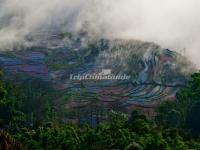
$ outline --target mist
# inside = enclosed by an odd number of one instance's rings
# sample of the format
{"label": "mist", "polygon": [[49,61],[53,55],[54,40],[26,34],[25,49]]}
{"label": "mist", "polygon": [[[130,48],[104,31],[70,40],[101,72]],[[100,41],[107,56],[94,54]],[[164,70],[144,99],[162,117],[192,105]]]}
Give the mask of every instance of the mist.
{"label": "mist", "polygon": [[27,40],[27,36],[33,36],[37,33],[44,34],[52,34],[52,32],[70,32],[74,34],[84,31],[88,33],[89,37],[93,38],[124,39],[128,39],[139,40],[157,43],[158,44],[165,48],[169,48],[178,52],[185,50],[185,55],[199,67],[200,67],[200,57],[199,53],[200,45],[200,0],[117,0],[41,0],[0,0],[0,50],[11,50],[20,45],[26,46],[30,46],[34,44]]}

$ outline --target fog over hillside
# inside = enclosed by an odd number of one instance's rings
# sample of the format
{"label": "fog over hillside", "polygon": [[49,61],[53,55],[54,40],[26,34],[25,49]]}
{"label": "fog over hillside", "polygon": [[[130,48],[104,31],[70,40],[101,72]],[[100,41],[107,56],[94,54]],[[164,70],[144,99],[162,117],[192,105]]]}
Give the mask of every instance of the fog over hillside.
{"label": "fog over hillside", "polygon": [[185,49],[186,51],[186,55],[196,64],[200,67],[200,57],[199,53],[200,45],[200,16],[199,18],[200,10],[200,0],[118,0],[41,0],[0,0],[0,50],[11,50],[15,47],[21,45],[28,46],[34,44],[38,44],[27,41],[27,37],[30,36],[34,37],[36,33],[53,35],[53,32],[70,32],[75,34],[85,30],[91,38],[105,38],[112,39],[116,38],[125,39],[134,39],[151,42],[155,42],[163,47],[172,49],[179,52]]}

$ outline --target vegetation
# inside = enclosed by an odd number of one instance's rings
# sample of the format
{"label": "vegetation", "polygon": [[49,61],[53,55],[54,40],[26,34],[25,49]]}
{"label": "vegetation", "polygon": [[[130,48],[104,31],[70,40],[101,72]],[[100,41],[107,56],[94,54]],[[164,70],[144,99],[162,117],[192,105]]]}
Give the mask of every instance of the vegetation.
{"label": "vegetation", "polygon": [[109,112],[106,122],[100,124],[93,128],[88,125],[79,126],[74,124],[66,124],[57,122],[53,105],[53,100],[55,96],[54,92],[47,83],[43,83],[40,81],[32,80],[25,84],[20,85],[9,82],[1,81],[0,86],[0,149],[5,150],[21,150],[25,149],[32,150],[64,150],[68,149],[73,150],[102,150],[106,149],[145,150],[200,150],[200,142],[199,138],[200,134],[200,123],[199,119],[200,115],[200,73],[194,73],[186,88],[182,89],[178,92],[176,101],[167,101],[157,108],[155,118],[149,118],[134,110],[130,117],[123,113],[112,111]]}
{"label": "vegetation", "polygon": [[187,87],[183,89],[178,92],[176,97],[176,101],[172,102],[167,102],[161,105],[157,110],[157,115],[156,120],[157,124],[162,126],[166,128],[173,127],[179,128],[182,129],[188,133],[192,136],[199,136],[200,132],[200,119],[199,121],[200,113],[200,73],[196,73],[192,75]]}
{"label": "vegetation", "polygon": [[[52,93],[53,94],[47,83],[42,83],[42,82],[35,79],[27,82],[19,86],[20,85],[15,85],[10,82],[6,82],[4,83],[0,82],[0,128],[9,131],[15,132],[19,130],[20,128],[25,127],[31,127],[35,126],[36,127],[42,124],[51,120],[52,120],[53,114],[52,100],[50,100],[54,97],[50,95]],[[50,94],[47,95],[47,91],[51,93]]]}

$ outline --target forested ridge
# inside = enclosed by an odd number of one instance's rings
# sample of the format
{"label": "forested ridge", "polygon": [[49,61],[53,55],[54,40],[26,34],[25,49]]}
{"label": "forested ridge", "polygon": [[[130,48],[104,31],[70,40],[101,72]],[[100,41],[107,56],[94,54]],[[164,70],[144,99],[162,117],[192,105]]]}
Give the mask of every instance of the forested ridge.
{"label": "forested ridge", "polygon": [[74,150],[89,150],[120,149],[149,150],[200,150],[200,141],[199,137],[200,133],[200,79],[200,73],[194,73],[191,77],[185,88],[183,88],[177,93],[175,101],[167,101],[162,103],[156,110],[156,116],[152,117],[146,116],[137,111],[133,110],[131,117],[121,112],[111,111],[107,114],[108,117],[106,121],[101,123],[95,127],[85,124],[80,125],[74,124],[67,124],[62,122],[57,118],[55,104],[53,100],[56,96],[53,89],[51,89],[49,85],[36,80],[31,80],[23,84],[18,84],[11,81],[5,81],[3,75],[1,75],[0,90],[0,149],[5,150]]}

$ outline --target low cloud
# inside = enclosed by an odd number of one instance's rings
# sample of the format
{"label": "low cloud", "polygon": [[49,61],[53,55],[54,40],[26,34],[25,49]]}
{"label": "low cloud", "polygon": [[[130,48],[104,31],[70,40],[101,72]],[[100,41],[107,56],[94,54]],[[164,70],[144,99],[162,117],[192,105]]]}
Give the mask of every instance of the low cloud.
{"label": "low cloud", "polygon": [[88,32],[89,36],[93,38],[101,38],[99,37],[108,38],[133,39],[158,43],[163,47],[172,49],[179,52],[185,49],[187,56],[196,64],[200,67],[200,57],[199,53],[200,45],[200,16],[199,18],[200,10],[200,0],[117,0],[41,0],[0,0],[0,50],[11,50],[19,45],[28,46],[34,43],[26,40],[28,36],[34,35],[37,33],[43,33],[50,34],[53,32],[63,32],[68,31],[73,33],[77,33],[80,31],[84,31]]}

